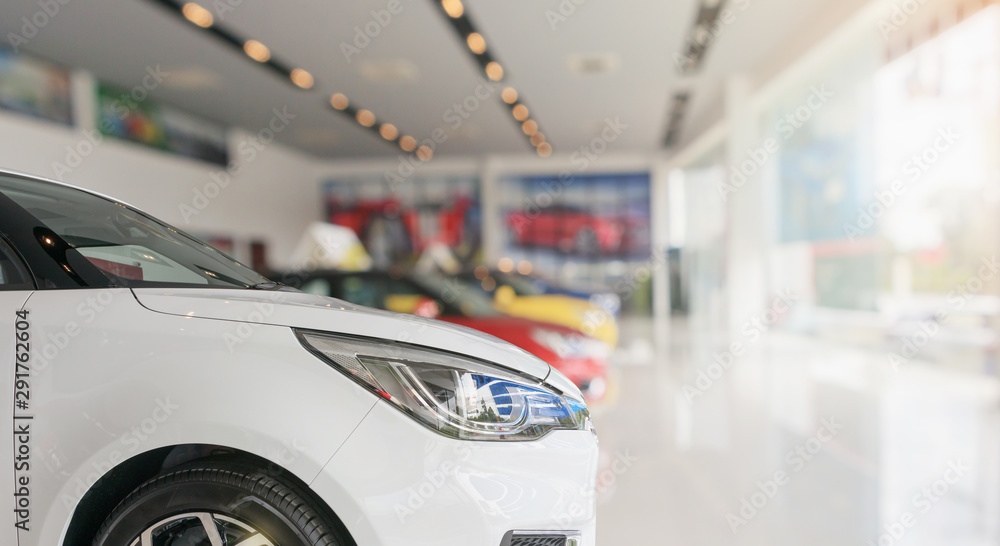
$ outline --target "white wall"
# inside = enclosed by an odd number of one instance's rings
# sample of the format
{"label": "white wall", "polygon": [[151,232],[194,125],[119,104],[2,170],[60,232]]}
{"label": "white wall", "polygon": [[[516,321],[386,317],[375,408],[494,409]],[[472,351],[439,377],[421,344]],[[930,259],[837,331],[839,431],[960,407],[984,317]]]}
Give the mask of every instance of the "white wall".
{"label": "white wall", "polygon": [[[82,128],[72,128],[0,111],[0,167],[59,180],[118,198],[186,231],[201,234],[231,235],[241,239],[259,239],[268,243],[271,266],[288,266],[288,259],[306,225],[323,217],[314,159],[275,143],[266,146],[250,162],[236,153],[238,144],[251,136],[241,131],[233,131],[230,140],[231,152],[244,170],[213,199],[195,203],[196,191],[213,192],[216,179],[224,180],[221,167],[148,148],[137,144],[106,138],[97,145],[91,145]],[[53,166],[57,162],[68,166],[69,148],[89,152],[70,173]],[[191,208],[184,214],[183,204]]]}

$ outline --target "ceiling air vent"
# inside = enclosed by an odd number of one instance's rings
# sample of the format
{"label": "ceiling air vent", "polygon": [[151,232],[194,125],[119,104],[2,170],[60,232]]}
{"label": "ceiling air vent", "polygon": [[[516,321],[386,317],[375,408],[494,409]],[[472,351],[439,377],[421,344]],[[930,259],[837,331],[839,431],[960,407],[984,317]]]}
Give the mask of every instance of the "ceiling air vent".
{"label": "ceiling air vent", "polygon": [[617,55],[610,53],[602,53],[598,54],[580,54],[571,56],[569,60],[569,65],[572,72],[584,75],[596,75],[609,73],[617,69],[619,63],[619,59]]}
{"label": "ceiling air vent", "polygon": [[396,82],[409,82],[416,81],[418,77],[418,69],[413,63],[407,60],[400,59],[396,60],[363,61],[361,65],[360,70],[363,77],[370,81],[387,83]]}

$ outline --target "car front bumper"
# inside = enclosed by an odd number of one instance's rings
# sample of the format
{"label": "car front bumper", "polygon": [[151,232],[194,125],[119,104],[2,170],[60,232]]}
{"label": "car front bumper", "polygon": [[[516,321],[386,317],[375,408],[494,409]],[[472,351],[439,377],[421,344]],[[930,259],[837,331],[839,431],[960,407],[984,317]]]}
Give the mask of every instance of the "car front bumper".
{"label": "car front bumper", "polygon": [[509,532],[561,531],[580,536],[579,546],[595,546],[595,488],[598,454],[597,436],[585,431],[555,431],[538,440],[526,442],[477,442],[453,440],[429,430],[387,404],[378,403],[312,483],[311,488],[325,500],[345,524],[359,546],[500,546]]}

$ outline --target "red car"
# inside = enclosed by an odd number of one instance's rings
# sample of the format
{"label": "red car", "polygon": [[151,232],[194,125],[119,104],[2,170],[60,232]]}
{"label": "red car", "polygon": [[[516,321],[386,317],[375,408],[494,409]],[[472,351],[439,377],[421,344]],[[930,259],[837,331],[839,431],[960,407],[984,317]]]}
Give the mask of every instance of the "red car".
{"label": "red car", "polygon": [[600,399],[604,394],[606,385],[608,350],[605,344],[566,327],[504,315],[495,310],[491,300],[480,291],[459,281],[434,275],[413,276],[377,271],[352,272],[324,271],[282,275],[277,273],[270,277],[309,293],[334,297],[359,305],[433,318],[468,327],[509,342],[540,358],[569,377],[592,400]]}
{"label": "red car", "polygon": [[345,206],[334,199],[328,201],[328,222],[353,229],[368,249],[375,245],[374,236],[385,237],[404,254],[419,253],[432,243],[438,242],[454,248],[477,237],[466,221],[470,211],[474,209],[475,203],[472,198],[463,196],[455,199],[450,206],[428,205],[404,206],[397,199],[368,200]]}
{"label": "red car", "polygon": [[600,217],[576,208],[561,206],[553,206],[536,211],[520,211],[509,213],[506,218],[506,222],[513,235],[514,242],[520,246],[535,246],[556,249],[566,253],[611,254],[630,249],[629,235],[638,228],[635,220],[625,217]]}

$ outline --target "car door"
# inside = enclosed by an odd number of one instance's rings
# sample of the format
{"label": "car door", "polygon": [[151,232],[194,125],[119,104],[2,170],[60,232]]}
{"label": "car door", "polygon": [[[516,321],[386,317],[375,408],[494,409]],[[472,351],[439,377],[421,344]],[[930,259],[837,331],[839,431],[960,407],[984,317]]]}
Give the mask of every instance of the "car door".
{"label": "car door", "polygon": [[[0,539],[0,544],[17,544],[17,521],[23,526],[34,526],[34,521],[23,523],[31,514],[30,480],[26,485],[15,487],[15,479],[31,479],[24,464],[26,460],[24,451],[19,460],[15,459],[15,449],[24,444],[30,457],[30,436],[20,435],[20,440],[14,433],[15,426],[30,426],[30,409],[15,409],[15,380],[18,372],[23,373],[28,369],[29,363],[21,363],[21,370],[16,369],[19,360],[27,360],[30,348],[30,313],[26,313],[25,304],[34,288],[27,270],[18,256],[4,240],[0,237],[0,376],[2,383],[0,390],[0,408],[4,408],[0,422],[0,462],[4,470],[0,474]],[[27,382],[16,386],[21,387],[17,400],[25,400]]]}

